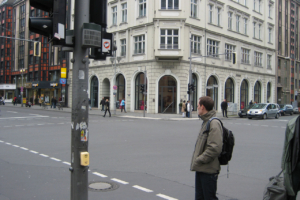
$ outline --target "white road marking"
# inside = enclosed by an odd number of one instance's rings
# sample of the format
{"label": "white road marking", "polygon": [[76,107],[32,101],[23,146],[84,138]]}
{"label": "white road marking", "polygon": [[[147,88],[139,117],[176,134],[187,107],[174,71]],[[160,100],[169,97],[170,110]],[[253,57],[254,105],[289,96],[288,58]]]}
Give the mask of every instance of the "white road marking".
{"label": "white road marking", "polygon": [[26,118],[24,119],[31,118],[47,118],[50,116],[43,116],[39,115],[41,116],[34,116],[20,117],[14,117],[4,118],[0,118],[0,120],[5,119],[20,119],[18,120],[23,119]]}
{"label": "white road marking", "polygon": [[40,126],[42,125],[46,125],[44,124],[36,124]]}
{"label": "white road marking", "polygon": [[27,150],[28,150],[28,149],[24,147],[20,147],[20,149]]}
{"label": "white road marking", "polygon": [[21,147],[17,145],[16,145],[12,145],[15,147]]}
{"label": "white road marking", "polygon": [[7,111],[7,112],[12,113],[19,113],[17,112],[11,111]]}
{"label": "white road marking", "polygon": [[154,192],[151,190],[137,185],[135,185],[131,187],[141,190],[145,192],[149,192],[147,193]]}
{"label": "white road marking", "polygon": [[10,143],[5,143],[5,144],[9,145],[13,145]]}
{"label": "white road marking", "polygon": [[48,155],[42,154],[38,154],[44,157],[50,157]]}
{"label": "white road marking", "polygon": [[0,143],[3,143],[5,141],[1,141],[0,139]]}
{"label": "white road marking", "polygon": [[49,158],[55,161],[61,161],[61,160],[53,157]]}
{"label": "white road marking", "polygon": [[171,200],[179,200],[174,198],[173,198],[163,194],[157,194],[156,196],[160,197],[164,199]]}
{"label": "white road marking", "polygon": [[35,154],[38,154],[38,152],[32,150],[28,151]]}
{"label": "white road marking", "polygon": [[67,162],[62,162],[64,163],[62,164],[71,165],[71,163]]}
{"label": "white road marking", "polygon": [[31,113],[28,115],[40,116],[39,114],[31,114]]}
{"label": "white road marking", "polygon": [[103,178],[106,178],[107,176],[103,174],[97,172],[93,172],[93,174],[99,176]]}
{"label": "white road marking", "polygon": [[123,181],[119,179],[114,178],[112,179],[111,180],[125,185],[129,183],[124,181]]}

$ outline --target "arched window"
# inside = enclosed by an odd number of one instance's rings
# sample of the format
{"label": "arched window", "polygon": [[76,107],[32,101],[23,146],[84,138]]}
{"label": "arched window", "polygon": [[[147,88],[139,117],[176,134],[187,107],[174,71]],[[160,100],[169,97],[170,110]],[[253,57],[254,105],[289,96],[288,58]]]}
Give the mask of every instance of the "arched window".
{"label": "arched window", "polygon": [[248,96],[248,84],[246,80],[243,80],[242,85],[241,83],[240,99],[240,109],[243,109],[248,106],[248,101],[249,103]]}
{"label": "arched window", "polygon": [[215,77],[214,76],[210,76],[210,77],[207,82],[206,91],[206,95],[211,97],[214,101],[215,106],[214,107],[217,111],[218,107],[218,83]]}
{"label": "arched window", "polygon": [[227,101],[228,102],[233,102],[234,104],[234,84],[232,79],[230,78],[228,78],[225,84],[225,93],[224,97]]}
{"label": "arched window", "polygon": [[98,107],[98,78],[95,76],[94,75],[91,81],[90,94],[91,106],[94,107]]}
{"label": "arched window", "polygon": [[119,100],[125,99],[125,79],[123,75],[121,74],[119,74],[116,79],[117,91],[116,97],[116,101],[121,101]]}
{"label": "arched window", "polygon": [[254,101],[257,103],[261,103],[261,85],[258,81],[255,83],[254,92]]}
{"label": "arched window", "polygon": [[[135,110],[144,110],[144,101],[145,101],[145,105],[148,105],[146,104],[147,100],[147,95],[143,95],[141,92],[141,85],[144,84],[144,77],[145,79],[144,73],[139,73],[136,78],[135,83]],[[146,91],[144,92],[147,92],[147,83],[146,81],[146,86],[144,87]],[[145,99],[144,98],[145,96]]]}
{"label": "arched window", "polygon": [[163,76],[159,81],[159,92],[158,107],[159,113],[176,113],[176,109],[178,109],[177,100],[177,85],[176,80],[173,76],[165,75],[167,76]]}

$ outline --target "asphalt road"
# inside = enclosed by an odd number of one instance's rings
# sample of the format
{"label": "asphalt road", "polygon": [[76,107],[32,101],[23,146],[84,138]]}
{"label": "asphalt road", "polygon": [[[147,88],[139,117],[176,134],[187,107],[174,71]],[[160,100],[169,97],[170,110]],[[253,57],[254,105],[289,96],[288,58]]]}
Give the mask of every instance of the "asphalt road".
{"label": "asphalt road", "polygon": [[[113,200],[117,199],[128,200],[172,200],[176,199],[185,200],[194,200],[194,173],[189,170],[191,158],[202,120],[186,120],[182,121],[164,120],[136,119],[113,117],[109,118],[90,114],[89,121],[89,141],[90,163],[89,182],[107,182],[116,184],[118,188],[112,191],[99,192],[89,191],[89,200]],[[26,108],[0,106],[0,200],[61,200],[70,199],[70,178],[69,165],[70,161],[71,113],[57,112],[49,110],[37,110]],[[227,179],[227,166],[222,167],[218,182],[218,195],[220,200],[236,199],[241,200],[257,200],[262,198],[264,188],[270,177],[279,173],[286,124],[293,116],[285,116],[278,119],[256,120],[233,118],[223,120],[225,126],[234,132],[236,140],[233,157],[229,167],[229,176]]]}

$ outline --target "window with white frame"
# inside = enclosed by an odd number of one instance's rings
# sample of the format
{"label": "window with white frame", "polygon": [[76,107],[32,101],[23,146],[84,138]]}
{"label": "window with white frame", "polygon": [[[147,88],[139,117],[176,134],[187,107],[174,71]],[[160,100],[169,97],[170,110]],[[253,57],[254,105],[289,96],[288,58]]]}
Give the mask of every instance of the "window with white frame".
{"label": "window with white frame", "polygon": [[201,38],[200,36],[192,35],[191,38],[191,47],[192,49],[191,48],[192,53],[201,55]]}
{"label": "window with white frame", "polygon": [[272,68],[271,64],[272,60],[272,56],[271,55],[267,55],[267,68],[270,69]]}
{"label": "window with white frame", "polygon": [[228,29],[231,30],[232,30],[232,17],[233,13],[232,12],[228,12]]}
{"label": "window with white frame", "polygon": [[126,39],[121,39],[121,56],[126,56]]}
{"label": "window with white frame", "polygon": [[161,33],[160,46],[161,49],[178,49],[178,45],[179,31],[178,29],[161,29]]}
{"label": "window with white frame", "polygon": [[247,6],[247,0],[244,0],[244,5]]}
{"label": "window with white frame", "polygon": [[250,50],[249,49],[241,48],[241,63],[250,64]]}
{"label": "window with white frame", "polygon": [[212,56],[215,57],[219,57],[219,41],[211,40],[212,39],[207,39],[207,54]]}
{"label": "window with white frame", "polygon": [[139,0],[139,17],[142,17],[146,16],[146,7],[147,5],[146,0]]}
{"label": "window with white frame", "polygon": [[258,39],[261,39],[261,34],[262,28],[262,24],[259,24],[258,29]]}
{"label": "window with white frame", "polygon": [[232,60],[232,54],[235,50],[235,46],[229,44],[225,44],[225,60],[230,61]]}
{"label": "window with white frame", "polygon": [[262,11],[262,0],[253,0],[253,9],[257,12],[261,13]]}
{"label": "window with white frame", "polygon": [[268,42],[271,43],[272,43],[272,29],[270,26],[268,29]]}
{"label": "window with white frame", "polygon": [[262,9],[262,1],[260,0],[258,0],[258,12],[261,13]]}
{"label": "window with white frame", "polygon": [[221,24],[221,9],[219,6],[217,9],[217,25],[220,26]]}
{"label": "window with white frame", "polygon": [[191,17],[196,18],[198,17],[198,12],[197,14],[198,6],[198,0],[191,0]]}
{"label": "window with white frame", "polygon": [[253,22],[253,38],[256,38],[256,22]]}
{"label": "window with white frame", "polygon": [[236,31],[239,32],[240,32],[240,16],[238,15],[236,15]]}
{"label": "window with white frame", "polygon": [[112,25],[117,25],[117,6],[113,7],[112,8]]}
{"label": "window with white frame", "polygon": [[272,4],[269,4],[268,12],[269,18],[272,18]]}
{"label": "window with white frame", "polygon": [[135,36],[134,39],[134,54],[141,54],[145,53],[145,35],[141,35],[139,36]]}
{"label": "window with white frame", "polygon": [[122,22],[127,22],[127,3],[123,3],[125,4],[122,4]]}
{"label": "window with white frame", "polygon": [[214,6],[213,5],[209,5],[209,23],[213,23],[213,12]]}
{"label": "window with white frame", "polygon": [[248,24],[248,19],[246,18],[244,18],[244,34],[247,35],[247,30],[248,32],[247,28]]}
{"label": "window with white frame", "polygon": [[262,58],[263,54],[259,52],[254,51],[254,65],[256,66],[260,66],[261,68],[262,64]]}
{"label": "window with white frame", "polygon": [[161,0],[161,9],[178,10],[179,8],[179,0]]}

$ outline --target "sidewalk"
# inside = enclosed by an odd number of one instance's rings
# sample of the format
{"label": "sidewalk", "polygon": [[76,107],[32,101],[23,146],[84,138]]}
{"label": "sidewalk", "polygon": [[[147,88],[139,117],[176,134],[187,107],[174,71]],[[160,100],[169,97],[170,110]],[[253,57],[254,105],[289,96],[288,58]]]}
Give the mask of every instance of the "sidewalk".
{"label": "sidewalk", "polygon": [[[111,112],[112,116],[119,117],[127,118],[150,119],[161,120],[159,119],[168,120],[199,120],[198,115],[196,111],[192,112],[192,118],[184,118],[183,119],[182,114],[163,114],[159,113],[157,114],[149,113],[145,112],[145,117],[143,117],[143,111],[137,110],[139,111],[131,112],[127,111],[127,113],[122,113],[120,109],[117,109],[116,111],[116,115],[114,114],[115,112],[114,110],[111,110]],[[22,109],[26,109],[43,110],[51,112],[62,112],[71,113],[71,108],[67,107],[63,107],[63,110],[58,110],[58,108],[54,109],[49,106],[47,107],[49,108],[45,109],[39,105],[35,105],[30,108],[24,106],[26,105],[24,104]],[[102,109],[92,108],[92,110],[89,110],[89,114],[92,115],[97,115],[101,116],[104,115],[104,112],[100,110]],[[236,118],[239,117],[236,115],[232,116],[228,116],[228,118],[224,118],[222,117],[222,113],[217,113],[217,117],[218,117],[224,120]],[[10,107],[16,107],[21,108],[21,103],[16,106],[15,106],[11,103],[7,103],[3,106]],[[0,109],[2,105],[1,104]]]}

